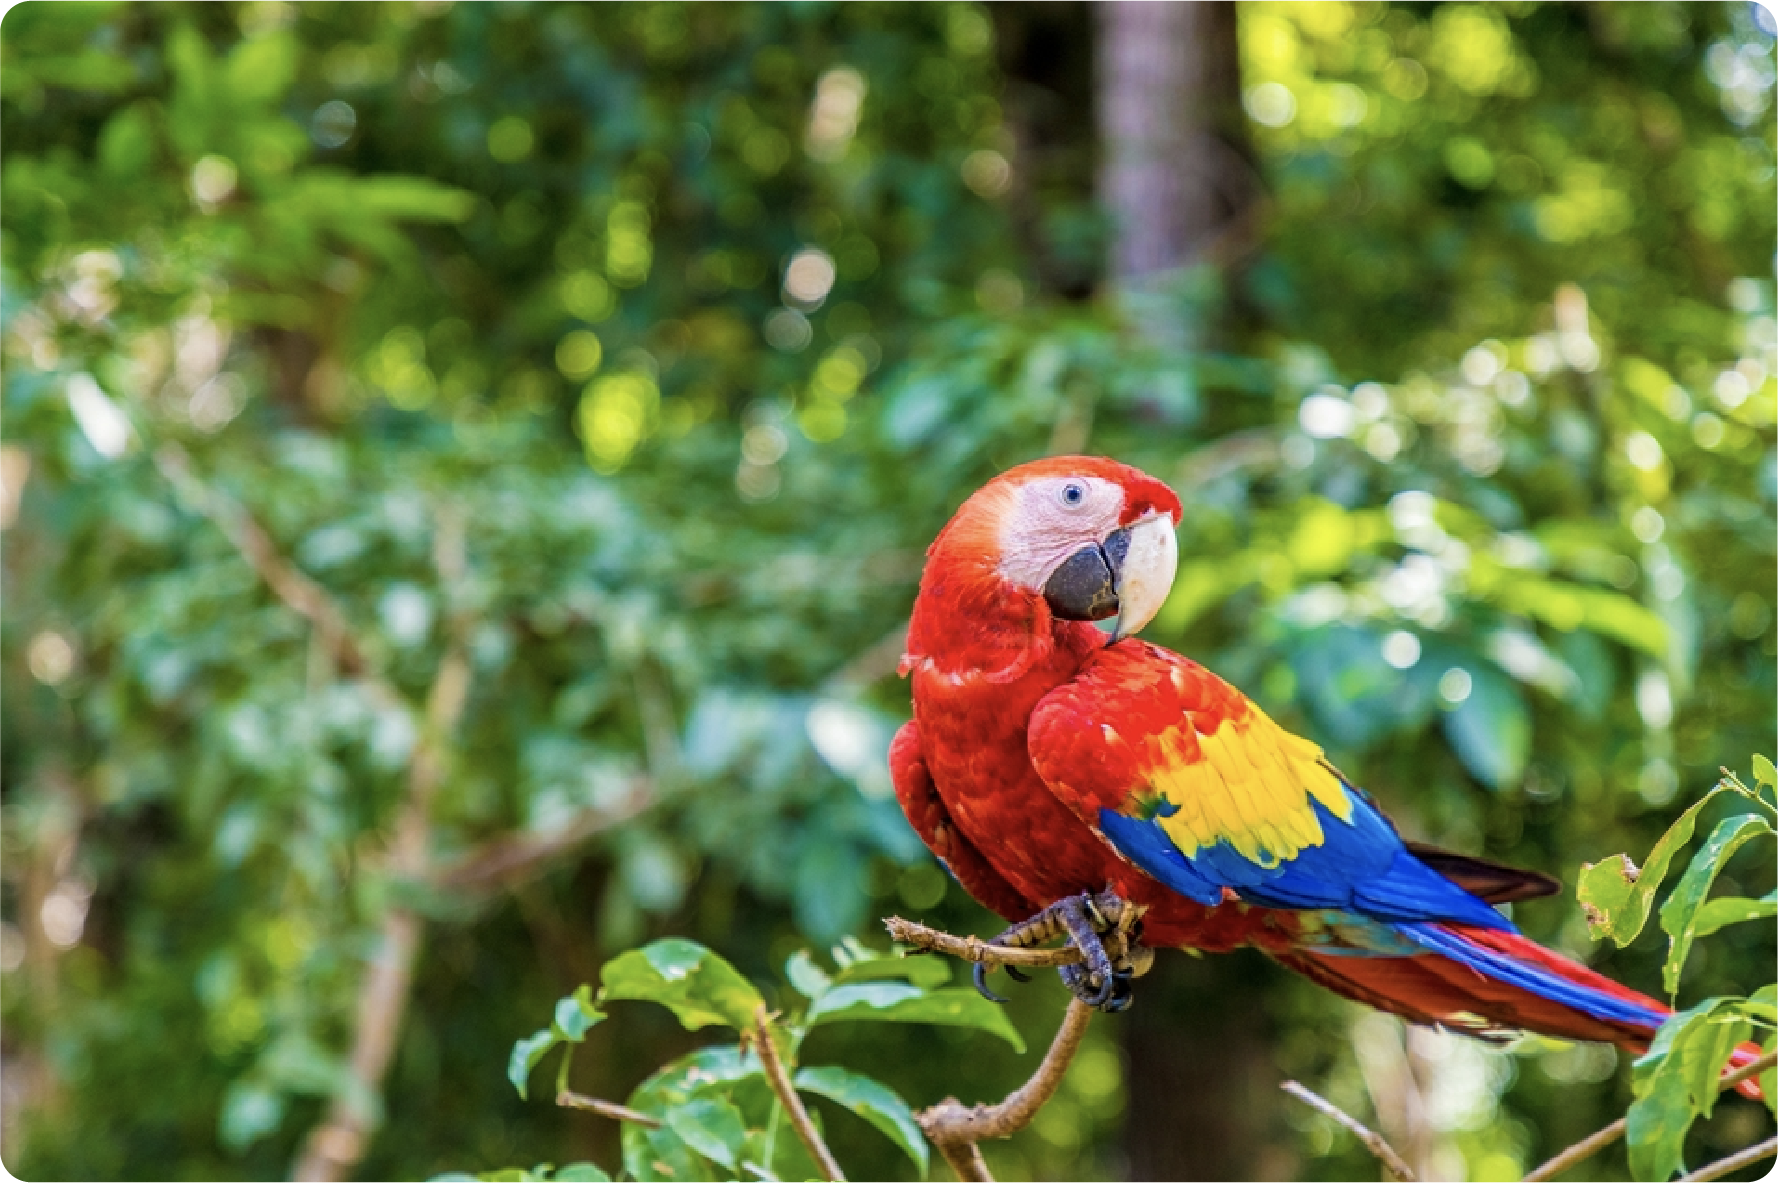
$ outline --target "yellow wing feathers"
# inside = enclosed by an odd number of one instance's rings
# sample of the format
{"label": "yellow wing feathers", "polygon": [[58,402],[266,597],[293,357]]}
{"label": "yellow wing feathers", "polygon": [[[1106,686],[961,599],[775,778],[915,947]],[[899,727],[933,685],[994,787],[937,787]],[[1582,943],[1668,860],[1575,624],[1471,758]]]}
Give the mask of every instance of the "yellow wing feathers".
{"label": "yellow wing feathers", "polygon": [[1318,801],[1337,818],[1349,820],[1353,806],[1345,788],[1325,762],[1320,747],[1283,730],[1252,703],[1239,718],[1225,719],[1208,734],[1197,733],[1190,715],[1148,740],[1145,754],[1150,784],[1174,811],[1156,819],[1187,858],[1222,840],[1258,865],[1270,867],[1326,840],[1311,801]]}

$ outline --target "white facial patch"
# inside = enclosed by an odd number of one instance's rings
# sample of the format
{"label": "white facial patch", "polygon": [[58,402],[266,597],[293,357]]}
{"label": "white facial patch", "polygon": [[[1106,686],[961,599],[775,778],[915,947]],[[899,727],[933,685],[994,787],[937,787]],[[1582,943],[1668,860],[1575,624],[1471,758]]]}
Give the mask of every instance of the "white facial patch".
{"label": "white facial patch", "polygon": [[1040,593],[1053,573],[1072,555],[1085,546],[1098,544],[1117,527],[1125,499],[1122,487],[1098,477],[1041,477],[1019,487],[1017,503],[1002,521],[1000,537],[1000,572],[1009,582]]}

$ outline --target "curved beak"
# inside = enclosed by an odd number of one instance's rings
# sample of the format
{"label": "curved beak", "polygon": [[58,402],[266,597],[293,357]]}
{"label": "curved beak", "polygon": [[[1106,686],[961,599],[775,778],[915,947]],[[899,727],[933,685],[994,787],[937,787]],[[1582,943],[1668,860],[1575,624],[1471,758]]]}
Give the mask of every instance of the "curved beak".
{"label": "curved beak", "polygon": [[1139,631],[1154,617],[1169,594],[1177,564],[1176,541],[1170,516],[1157,513],[1111,533],[1102,544],[1083,547],[1057,568],[1045,585],[1044,596],[1055,616],[1071,620],[1101,620],[1116,614],[1119,618],[1113,637],[1114,642]]}
{"label": "curved beak", "polygon": [[1154,618],[1170,593],[1177,567],[1177,541],[1170,515],[1156,512],[1127,528],[1129,542],[1117,583],[1119,618],[1113,637],[1114,642],[1139,631]]}

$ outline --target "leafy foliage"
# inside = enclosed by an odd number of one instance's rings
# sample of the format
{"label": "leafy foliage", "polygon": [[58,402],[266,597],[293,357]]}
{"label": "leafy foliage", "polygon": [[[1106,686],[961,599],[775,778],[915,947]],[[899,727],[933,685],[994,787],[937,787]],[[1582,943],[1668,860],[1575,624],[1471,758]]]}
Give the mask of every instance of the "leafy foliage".
{"label": "leafy foliage", "polygon": [[[1572,865],[1587,851],[1648,849],[1679,786],[1772,739],[1774,460],[1770,33],[1745,6],[1243,4],[1242,51],[1257,170],[1271,194],[1263,242],[1221,282],[1199,276],[1161,314],[1206,327],[1194,353],[1150,340],[1123,304],[1042,290],[1039,255],[1083,258],[1104,229],[1041,178],[1094,147],[1022,141],[1021,107],[1066,102],[1007,53],[1041,18],[1022,8],[633,4],[596,6],[16,5],[0,32],[5,611],[0,627],[4,1053],[28,1097],[8,1131],[8,1165],[23,1177],[283,1176],[309,1128],[336,1098],[380,1119],[363,1174],[414,1178],[450,1165],[586,1158],[572,1116],[518,1104],[484,1069],[511,1046],[510,1015],[539,1012],[600,960],[674,931],[725,951],[748,981],[897,907],[964,931],[989,924],[928,859],[888,796],[880,757],[907,701],[889,671],[924,546],[960,498],[998,468],[1074,439],[1171,479],[1191,503],[1179,589],[1153,629],[1316,738],[1419,837],[1534,866]],[[1480,1171],[1509,1173],[1621,1109],[1604,1075],[1555,1053],[1490,1076],[1481,1118],[1439,1132]],[[810,1036],[907,1096],[1003,1094],[1015,1069],[968,1051],[971,1028],[850,1020],[881,1009],[848,1003]],[[1004,1173],[1106,1175],[1130,1097],[1109,1023],[1031,1136],[988,1151]],[[381,1097],[350,1072],[356,992],[392,908],[426,918],[413,999]],[[1242,1009],[1281,1017],[1263,1069],[1365,1087],[1335,1030],[1349,1012],[1253,963],[1229,970]],[[422,877],[387,870],[434,679],[458,636],[470,661],[468,705],[442,751]],[[341,667],[204,508],[250,513],[272,547],[337,605],[364,662]],[[677,1023],[594,1024],[579,1003],[554,1017],[609,1096],[684,1049]],[[1686,961],[1688,987],[1725,997],[1770,948],[1759,925],[1732,924]],[[1768,907],[1769,869],[1731,867],[1688,923],[1695,942],[1729,915]],[[905,1157],[866,1122],[835,1122],[841,1156],[887,1178]],[[1363,1152],[1279,1127],[1304,1176],[1350,1176]],[[1057,998],[1044,984],[1007,1008],[1010,1031],[1042,1031]],[[433,551],[461,523],[466,576],[444,579]],[[1227,1025],[1210,1000],[1175,1021],[1182,1040]],[[1517,919],[1540,938],[1581,938],[1533,904]],[[943,982],[851,976],[881,998]],[[1610,971],[1652,983],[1655,962],[1626,948]],[[822,980],[812,961],[788,971],[807,997]],[[166,479],[181,452],[196,485]]]}
{"label": "leafy foliage", "polygon": [[[1723,818],[1701,846],[1660,910],[1661,926],[1671,937],[1663,975],[1669,993],[1676,992],[1695,940],[1729,924],[1771,917],[1771,908],[1759,901],[1735,897],[1706,900],[1712,885],[1741,846],[1760,838],[1778,838],[1770,822],[1778,812],[1757,790],[1773,785],[1770,760],[1755,756],[1756,788],[1751,791],[1731,772],[1680,817],[1662,837],[1639,875],[1625,875],[1632,864],[1621,854],[1584,870],[1578,891],[1596,935],[1626,946],[1637,936],[1674,855],[1691,840],[1699,811],[1719,794],[1736,806],[1752,810]],[[1747,997],[1712,996],[1670,1017],[1635,1066],[1634,1099],[1627,1116],[1630,1167],[1636,1179],[1662,1180],[1684,1170],[1685,1137],[1695,1121],[1712,1115],[1720,1090],[1719,1080],[1738,1046],[1758,1031],[1767,1052],[1778,1046],[1778,983],[1767,983]],[[1778,1105],[1771,1086],[1778,1082],[1778,1073],[1768,1070],[1759,1079],[1769,1109]]]}
{"label": "leafy foliage", "polygon": [[[596,999],[587,985],[558,1002],[553,1024],[515,1043],[507,1076],[523,1098],[531,1072],[553,1047],[564,1047],[557,1079],[558,1095],[567,1088],[573,1051],[591,1025],[603,1020],[606,1003],[623,999],[651,1000],[666,1005],[689,1031],[718,1023],[745,1033],[741,1043],[705,1045],[658,1070],[632,1093],[628,1106],[661,1122],[655,1129],[633,1122],[624,1128],[624,1168],[632,1178],[706,1178],[718,1166],[734,1178],[800,1177],[810,1169],[803,1147],[781,1130],[784,1106],[764,1085],[762,1068],[746,1039],[774,1038],[795,1089],[833,1102],[876,1127],[907,1155],[923,1178],[930,1159],[929,1148],[905,1101],[881,1082],[836,1066],[796,1067],[803,1042],[817,1025],[839,1022],[939,1023],[997,1034],[1022,1051],[1024,1046],[1001,1009],[970,989],[944,988],[949,971],[939,960],[908,960],[876,953],[851,940],[833,949],[837,972],[827,974],[804,950],[791,955],[784,974],[809,1003],[762,1032],[755,1015],[764,1009],[763,997],[724,958],[693,942],[669,938],[623,954],[605,965]],[[507,1177],[499,1171],[482,1179]]]}

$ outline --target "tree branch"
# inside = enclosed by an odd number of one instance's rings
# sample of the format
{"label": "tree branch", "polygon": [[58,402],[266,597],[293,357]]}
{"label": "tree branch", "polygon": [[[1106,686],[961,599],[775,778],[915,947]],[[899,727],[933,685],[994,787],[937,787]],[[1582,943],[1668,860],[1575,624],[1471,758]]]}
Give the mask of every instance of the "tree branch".
{"label": "tree branch", "polygon": [[990,1183],[991,1177],[977,1145],[984,1138],[1006,1138],[1025,1128],[1056,1091],[1081,1042],[1094,1010],[1078,999],[1071,999],[1062,1023],[1038,1069],[1026,1083],[998,1104],[966,1107],[952,1097],[914,1115],[927,1137],[936,1145],[961,1180],[971,1183]]}
{"label": "tree branch", "polygon": [[[354,1098],[378,1097],[396,1046],[409,995],[425,922],[409,908],[391,907],[384,915],[379,947],[360,986],[348,1071],[358,1087],[335,1097],[322,1124],[312,1132],[292,1173],[296,1180],[333,1181],[349,1176],[363,1156],[376,1117]],[[407,787],[390,845],[386,870],[396,877],[419,878],[426,876],[433,801],[447,771],[450,743],[468,696],[471,672],[467,651],[468,620],[455,610],[449,616],[449,638],[428,695],[423,726],[409,763]],[[466,573],[462,514],[448,507],[439,513],[433,559],[448,603],[454,603]]]}
{"label": "tree branch", "polygon": [[566,824],[547,834],[503,834],[476,846],[432,872],[430,882],[435,889],[467,895],[479,895],[516,888],[545,870],[547,866],[597,835],[651,808],[657,800],[651,780],[639,777],[634,780],[625,798],[609,808],[591,807],[577,812]]}
{"label": "tree branch", "polygon": [[203,481],[192,471],[187,453],[177,444],[166,444],[154,451],[155,466],[185,501],[219,528],[267,587],[287,607],[311,623],[325,653],[340,672],[365,679],[376,696],[387,703],[401,703],[401,696],[378,674],[341,609],[328,592],[283,556],[265,529],[245,509]]}
{"label": "tree branch", "polygon": [[799,1138],[822,1172],[822,1177],[834,1183],[845,1183],[845,1176],[821,1136],[793,1085],[771,1037],[771,1018],[762,1002],[756,1008],[752,1043],[769,1083],[784,1107]]}
{"label": "tree branch", "polygon": [[[1557,1174],[1596,1153],[1623,1136],[1627,1123],[1627,1118],[1620,1118],[1557,1154],[1524,1176],[1524,1183],[1545,1183]],[[1778,1052],[1771,1052],[1738,1069],[1723,1075],[1718,1082],[1718,1091],[1727,1090],[1778,1065]],[[1719,1163],[1702,1170],[1712,1170]],[[1716,1178],[1715,1174],[1699,1177]]]}
{"label": "tree branch", "polygon": [[1284,1092],[1302,1101],[1352,1132],[1378,1159],[1393,1178],[1404,1183],[1412,1183],[1417,1177],[1406,1163],[1381,1135],[1373,1131],[1325,1099],[1294,1080],[1287,1080],[1280,1086]]}
{"label": "tree branch", "polygon": [[[1058,967],[1082,962],[1083,956],[1078,948],[1071,944],[1056,948],[1034,948],[997,945],[972,935],[962,937],[898,917],[889,917],[883,922],[894,941],[923,950],[943,953],[974,963],[1022,968]],[[1119,899],[1109,907],[1102,901],[1098,907],[1116,927],[1102,937],[1103,948],[1114,961],[1125,954],[1134,944],[1121,929],[1122,908],[1132,906]]]}
{"label": "tree branch", "polygon": [[1702,1183],[1720,1178],[1747,1165],[1778,1154],[1778,1136],[1726,1157],[1681,1177],[1678,1183]]}
{"label": "tree branch", "polygon": [[653,1129],[661,1126],[661,1121],[649,1115],[617,1103],[563,1089],[556,1095],[556,1105],[563,1107],[587,1110],[618,1121],[631,1123]]}

